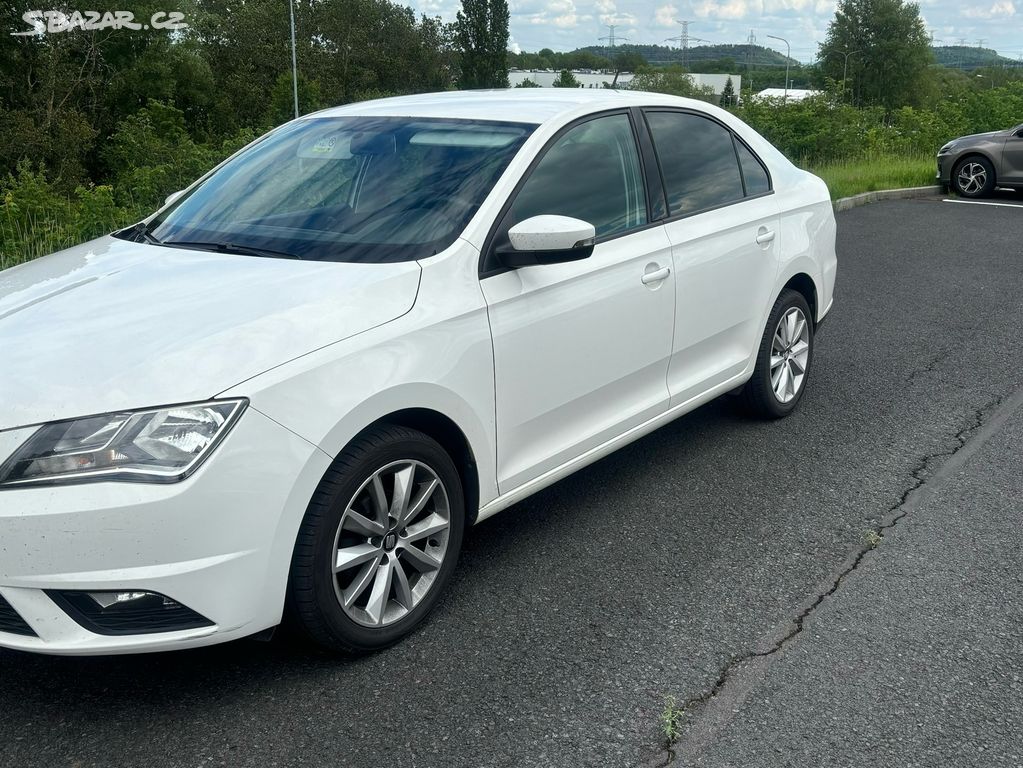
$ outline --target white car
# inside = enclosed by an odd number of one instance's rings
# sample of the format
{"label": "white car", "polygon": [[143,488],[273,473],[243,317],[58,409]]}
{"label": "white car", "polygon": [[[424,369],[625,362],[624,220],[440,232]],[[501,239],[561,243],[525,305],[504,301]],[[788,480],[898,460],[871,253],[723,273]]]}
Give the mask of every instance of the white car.
{"label": "white car", "polygon": [[825,183],[796,167],[739,119],[707,103],[642,92],[531,89],[422,95],[361,103],[309,115],[282,126],[227,160],[150,218],[124,231],[0,272],[0,647],[59,654],[100,654],[181,649],[263,633],[288,618],[323,645],[352,653],[385,647],[405,635],[430,612],[452,574],[465,529],[719,395],[737,391],[752,412],[775,418],[792,412],[807,387],[816,329],[831,308],[836,273],[835,222]]}

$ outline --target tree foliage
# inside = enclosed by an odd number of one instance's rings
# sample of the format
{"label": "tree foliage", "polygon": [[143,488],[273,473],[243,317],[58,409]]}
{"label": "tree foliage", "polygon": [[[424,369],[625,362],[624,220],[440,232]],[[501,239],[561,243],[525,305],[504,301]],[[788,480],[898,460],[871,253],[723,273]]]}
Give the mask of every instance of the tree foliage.
{"label": "tree foliage", "polygon": [[935,61],[918,4],[904,0],[839,0],[834,20],[830,24],[825,41],[820,46],[819,57],[824,75],[838,82],[844,78],[848,53],[848,79],[845,86],[860,103],[894,109],[904,105],[919,106],[931,99],[931,81],[928,76],[928,68]]}
{"label": "tree foliage", "polygon": [[731,77],[728,77],[725,85],[722,91],[719,101],[719,105],[726,108],[734,105],[737,101],[733,82]]}
{"label": "tree foliage", "polygon": [[560,72],[558,78],[555,79],[553,83],[553,87],[562,88],[576,88],[580,87],[580,84],[571,71],[565,69]]}
{"label": "tree foliage", "polygon": [[645,69],[636,74],[630,83],[630,89],[657,92],[684,97],[701,99],[707,101],[715,101],[715,95],[712,87],[697,85],[694,79],[679,66],[674,66],[662,69]]}
{"label": "tree foliage", "polygon": [[458,12],[455,24],[454,41],[459,54],[460,75],[458,79],[460,87],[467,89],[480,88],[499,88],[508,87],[507,58],[509,15],[507,0],[462,0],[462,10]]}

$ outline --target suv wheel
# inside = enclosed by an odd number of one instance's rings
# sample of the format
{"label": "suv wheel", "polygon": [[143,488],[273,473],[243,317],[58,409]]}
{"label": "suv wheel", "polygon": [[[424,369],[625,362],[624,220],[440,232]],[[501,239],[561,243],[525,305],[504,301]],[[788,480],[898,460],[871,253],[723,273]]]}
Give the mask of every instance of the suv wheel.
{"label": "suv wheel", "polygon": [[993,191],[996,182],[994,169],[991,163],[985,158],[978,156],[973,156],[965,159],[956,166],[952,178],[952,187],[958,195],[969,198],[985,197]]}

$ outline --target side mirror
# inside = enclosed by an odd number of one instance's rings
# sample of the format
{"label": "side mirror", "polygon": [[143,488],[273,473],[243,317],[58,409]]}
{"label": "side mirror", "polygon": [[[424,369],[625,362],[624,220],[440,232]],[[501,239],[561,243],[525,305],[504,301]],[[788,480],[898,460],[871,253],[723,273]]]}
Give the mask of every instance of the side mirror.
{"label": "side mirror", "polygon": [[169,206],[183,195],[186,190],[179,190],[168,195],[165,199],[164,205]]}
{"label": "side mirror", "polygon": [[497,255],[503,266],[511,268],[561,263],[580,260],[589,257],[593,252],[596,234],[594,225],[578,219],[557,215],[542,215],[529,218],[513,226],[508,232],[510,247],[498,248]]}

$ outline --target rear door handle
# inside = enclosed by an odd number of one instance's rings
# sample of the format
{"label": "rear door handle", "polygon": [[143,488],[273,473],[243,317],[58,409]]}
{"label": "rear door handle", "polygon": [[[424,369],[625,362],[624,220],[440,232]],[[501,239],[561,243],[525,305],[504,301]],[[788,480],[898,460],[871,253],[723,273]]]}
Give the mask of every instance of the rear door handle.
{"label": "rear door handle", "polygon": [[665,267],[644,273],[641,279],[643,284],[646,285],[662,281],[670,275],[670,267]]}
{"label": "rear door handle", "polygon": [[756,243],[760,245],[764,245],[772,242],[775,238],[775,232],[772,230],[768,230],[765,228],[761,228],[756,238]]}

